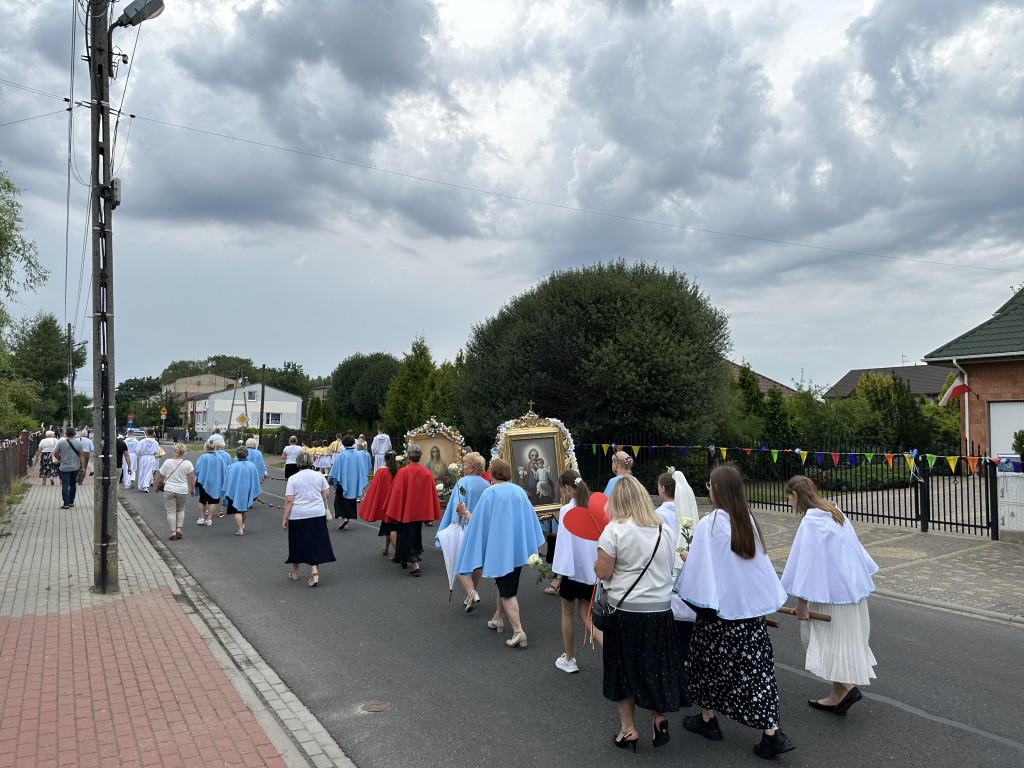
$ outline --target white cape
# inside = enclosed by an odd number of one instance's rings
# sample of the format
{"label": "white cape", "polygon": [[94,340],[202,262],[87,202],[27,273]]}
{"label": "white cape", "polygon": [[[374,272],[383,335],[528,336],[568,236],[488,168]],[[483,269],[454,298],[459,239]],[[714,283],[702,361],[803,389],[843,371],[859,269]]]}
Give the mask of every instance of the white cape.
{"label": "white cape", "polygon": [[715,610],[721,619],[734,620],[753,618],[774,612],[786,602],[787,594],[783,588],[768,556],[758,544],[754,558],[746,560],[730,551],[731,531],[729,514],[721,509],[715,509],[698,522],[678,587],[680,598],[692,605]]}
{"label": "white cape", "polygon": [[857,603],[869,595],[875,587],[871,577],[879,568],[861,544],[849,519],[842,526],[835,522],[829,512],[817,509],[809,509],[799,527],[782,577],[782,584],[788,593],[809,601],[831,604],[844,604]]}
{"label": "white cape", "polygon": [[552,569],[555,573],[569,578],[577,582],[585,584],[594,584],[597,580],[593,567],[597,557],[597,542],[579,538],[573,534],[562,524],[566,513],[576,506],[574,500],[560,509],[557,544],[552,564]]}

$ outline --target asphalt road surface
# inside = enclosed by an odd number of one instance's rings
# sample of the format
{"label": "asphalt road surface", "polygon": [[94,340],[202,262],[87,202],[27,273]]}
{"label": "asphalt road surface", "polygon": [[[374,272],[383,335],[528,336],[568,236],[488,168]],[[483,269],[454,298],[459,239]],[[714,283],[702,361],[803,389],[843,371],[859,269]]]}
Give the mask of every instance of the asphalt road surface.
{"label": "asphalt road surface", "polygon": [[[305,582],[286,579],[287,534],[281,528],[282,511],[257,504],[247,519],[245,536],[237,537],[231,517],[215,518],[213,527],[196,527],[197,506],[190,500],[181,542],[169,542],[161,494],[122,493],[296,695],[305,703],[359,768],[443,765],[447,768],[490,766],[701,765],[734,766],[763,764],[751,752],[759,733],[720,717],[725,741],[714,743],[681,729],[682,713],[670,715],[671,743],[654,751],[646,712],[636,716],[642,738],[637,756],[615,749],[610,743],[619,726],[614,704],[601,697],[601,650],[578,649],[579,674],[568,675],[553,665],[561,649],[558,598],[543,593],[530,568],[524,568],[519,598],[529,645],[525,650],[505,647],[509,627],[502,636],[485,627],[496,592],[491,581],[482,583],[482,608],[465,615],[458,586],[450,603],[442,554],[429,545],[420,579],[381,556],[377,526],[356,521],[346,533],[329,524],[337,562],[321,566],[321,586],[311,590]],[[783,627],[772,630],[784,730],[798,748],[777,760],[788,766],[1024,766],[1024,628],[883,598],[870,598],[872,648],[878,660],[876,682],[864,690],[866,698],[842,718],[809,709],[805,700],[825,696],[829,686],[804,672],[797,620],[779,615]],[[263,499],[282,506],[284,481],[267,479]],[[369,701],[388,701],[388,711],[368,714],[360,706]],[[424,528],[425,545],[437,528]]]}

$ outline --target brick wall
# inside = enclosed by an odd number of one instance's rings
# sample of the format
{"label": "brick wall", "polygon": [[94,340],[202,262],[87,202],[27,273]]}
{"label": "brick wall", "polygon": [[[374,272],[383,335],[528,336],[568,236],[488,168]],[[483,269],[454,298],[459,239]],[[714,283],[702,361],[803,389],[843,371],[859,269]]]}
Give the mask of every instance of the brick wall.
{"label": "brick wall", "polygon": [[961,398],[961,416],[963,451],[967,453],[965,409],[969,407],[970,439],[975,445],[975,455],[986,455],[988,450],[989,432],[987,402],[1004,400],[1024,400],[1024,360],[1011,360],[1011,361],[987,363],[960,363],[968,375],[968,385],[979,398],[971,394]]}

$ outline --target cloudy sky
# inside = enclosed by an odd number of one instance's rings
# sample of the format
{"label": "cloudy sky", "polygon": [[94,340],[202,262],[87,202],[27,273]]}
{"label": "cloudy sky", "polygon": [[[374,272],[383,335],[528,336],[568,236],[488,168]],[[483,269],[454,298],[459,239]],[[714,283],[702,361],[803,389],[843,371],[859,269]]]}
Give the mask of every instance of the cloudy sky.
{"label": "cloudy sky", "polygon": [[[168,0],[163,15],[113,38],[130,59],[112,84],[112,102],[124,105],[115,154],[124,200],[115,217],[117,379],[158,374],[168,361],[236,353],[273,366],[296,360],[312,375],[325,374],[353,351],[403,353],[421,332],[438,358],[453,358],[475,324],[555,270],[619,258],[648,260],[686,273],[730,319],[734,358],[783,383],[834,384],[848,369],[909,363],[988,317],[1024,280],[1024,8],[1018,0],[794,0],[790,1],[528,0]],[[25,224],[52,276],[46,287],[10,309],[15,316],[46,307],[90,339],[88,262],[81,268],[87,190],[73,176],[88,177],[88,109],[74,109],[70,228],[66,227],[68,120],[63,113],[0,126],[0,162],[21,189]],[[88,100],[83,31],[73,0],[0,0],[0,79],[43,93],[0,83],[0,124],[61,110],[75,64],[74,99]]]}

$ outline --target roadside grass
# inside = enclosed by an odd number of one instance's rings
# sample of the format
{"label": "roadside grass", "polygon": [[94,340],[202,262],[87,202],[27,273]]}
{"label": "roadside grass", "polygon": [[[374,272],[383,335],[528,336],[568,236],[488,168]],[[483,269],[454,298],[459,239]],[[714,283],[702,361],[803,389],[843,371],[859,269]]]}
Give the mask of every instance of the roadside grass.
{"label": "roadside grass", "polygon": [[[17,478],[14,482],[8,494],[4,497],[0,499],[0,524],[8,523],[14,507],[22,501],[27,493],[29,488],[29,484],[26,478]],[[5,537],[13,534],[10,530],[4,529],[0,531],[0,537]]]}

